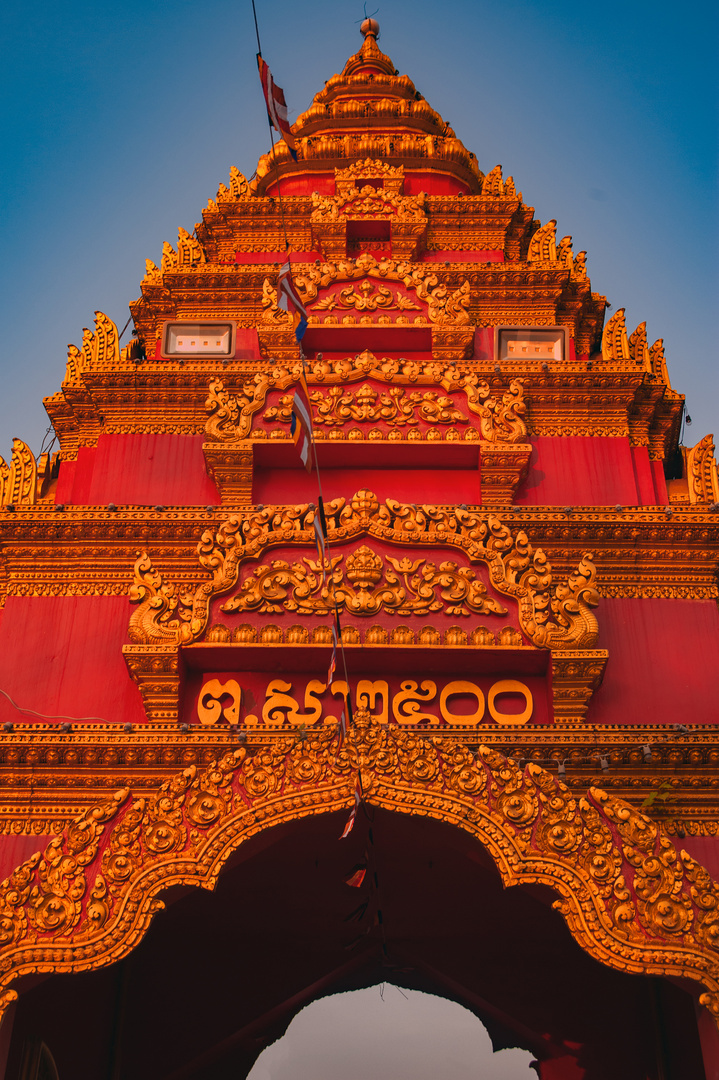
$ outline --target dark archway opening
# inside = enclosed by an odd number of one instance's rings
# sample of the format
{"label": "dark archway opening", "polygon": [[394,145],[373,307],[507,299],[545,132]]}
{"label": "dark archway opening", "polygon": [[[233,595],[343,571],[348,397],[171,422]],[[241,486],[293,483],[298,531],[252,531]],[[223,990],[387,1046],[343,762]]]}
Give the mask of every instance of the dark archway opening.
{"label": "dark archway opening", "polygon": [[326,814],[270,829],[242,847],[223,870],[215,893],[180,888],[166,895],[167,910],[158,915],[142,943],[121,963],[95,973],[53,976],[22,991],[15,1018],[6,1080],[18,1080],[27,1041],[42,1039],[52,1051],[60,1080],[241,1080],[263,1048],[281,1036],[298,1010],[316,998],[385,981],[450,998],[471,1009],[487,1027],[495,1048],[519,1046],[536,1054],[542,1077],[575,1077],[585,1080],[704,1080],[691,995],[665,980],[631,976],[606,968],[587,955],[572,939],[546,888],[526,886],[504,890],[495,866],[483,848],[465,832],[434,820],[372,810],[377,889],[371,867],[360,889],[346,881],[366,856],[369,822],[361,813],[349,838],[339,841],[346,817]]}

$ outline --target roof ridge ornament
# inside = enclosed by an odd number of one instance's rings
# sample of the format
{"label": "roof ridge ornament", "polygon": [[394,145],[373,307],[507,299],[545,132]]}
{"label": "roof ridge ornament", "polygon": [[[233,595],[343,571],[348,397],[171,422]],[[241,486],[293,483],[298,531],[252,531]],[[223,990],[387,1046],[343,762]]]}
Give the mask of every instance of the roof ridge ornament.
{"label": "roof ridge ornament", "polygon": [[354,74],[360,70],[373,70],[383,74],[393,76],[398,74],[391,58],[382,52],[376,42],[380,32],[379,24],[374,18],[365,18],[360,26],[360,30],[364,38],[363,44],[359,51],[348,59],[342,74],[346,76]]}

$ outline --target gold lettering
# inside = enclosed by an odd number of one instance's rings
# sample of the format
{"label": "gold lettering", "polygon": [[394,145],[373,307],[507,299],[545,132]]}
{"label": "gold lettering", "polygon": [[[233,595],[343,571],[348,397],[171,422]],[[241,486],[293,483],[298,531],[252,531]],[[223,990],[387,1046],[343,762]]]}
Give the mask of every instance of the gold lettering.
{"label": "gold lettering", "polygon": [[[440,713],[445,722],[449,725],[465,726],[473,724],[479,724],[482,720],[485,709],[485,701],[483,691],[475,684],[468,681],[455,681],[447,684],[442,691],[440,697]],[[451,713],[447,707],[448,698],[461,694],[469,694],[475,696],[478,707],[474,713],[462,715]]]}
{"label": "gold lettering", "polygon": [[[222,685],[218,679],[212,679],[202,687],[197,704],[197,711],[201,724],[208,726],[214,724],[224,715],[230,725],[238,724],[242,689],[236,680],[230,679]],[[221,700],[223,696],[228,696],[232,699],[230,704],[223,707]]]}
{"label": "gold lettering", "polygon": [[286,722],[292,726],[316,724],[322,714],[322,705],[316,695],[326,690],[326,684],[318,680],[310,680],[305,688],[304,702],[305,712],[301,712],[299,703],[294,696],[288,693],[292,688],[292,684],[280,679],[269,682],[267,687],[266,698],[262,713],[262,722],[271,727],[280,727]]}
{"label": "gold lettering", "polygon": [[287,719],[291,723],[299,711],[299,705],[295,698],[286,692],[292,690],[292,684],[278,678],[270,682],[266,690],[266,699],[262,712],[262,720],[265,725],[275,728],[283,725],[286,719],[284,710],[288,710]]}
{"label": "gold lettering", "polygon": [[301,722],[309,725],[317,722],[320,718],[322,714],[322,705],[316,695],[325,692],[327,688],[325,682],[318,680],[310,680],[306,687],[304,700],[305,714],[301,718]]}
{"label": "gold lettering", "polygon": [[[358,709],[372,710],[376,719],[383,724],[387,724],[389,711],[389,689],[387,681],[382,680],[376,681],[360,680],[357,685],[355,701]],[[374,713],[377,706],[377,698],[380,694],[382,698],[382,710],[378,713]]]}
{"label": "gold lettering", "polygon": [[[494,684],[489,691],[487,704],[491,716],[499,724],[503,726],[520,725],[524,724],[531,718],[533,710],[533,698],[531,692],[527,686],[518,680],[502,680]],[[512,714],[500,712],[495,705],[495,700],[499,695],[505,693],[516,693],[524,696],[526,707],[522,713]]]}
{"label": "gold lettering", "polygon": [[394,695],[392,706],[394,719],[400,725],[413,725],[427,719],[431,724],[438,724],[438,717],[433,714],[419,712],[421,702],[429,703],[436,695],[436,683],[426,680],[421,683],[421,690],[418,690],[417,682],[410,680],[401,682],[401,691]]}

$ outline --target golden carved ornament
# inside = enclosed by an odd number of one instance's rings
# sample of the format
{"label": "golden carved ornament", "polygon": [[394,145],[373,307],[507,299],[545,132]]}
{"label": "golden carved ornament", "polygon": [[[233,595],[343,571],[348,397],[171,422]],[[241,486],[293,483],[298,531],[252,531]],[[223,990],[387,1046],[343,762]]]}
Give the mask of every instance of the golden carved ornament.
{"label": "golden carved ornament", "polygon": [[642,322],[628,338],[629,356],[637,366],[641,366],[643,370],[650,370],[650,362],[649,349],[647,339],[646,322]]}
{"label": "golden carved ornament", "polygon": [[176,253],[168,242],[164,242],[161,266],[162,272],[173,270],[182,270],[193,266],[207,264],[207,259],[204,249],[197,239],[189,233],[181,226],[178,230],[178,247]]}
{"label": "golden carved ornament", "polygon": [[505,615],[508,609],[487,596],[487,589],[472,570],[449,560],[438,564],[423,559],[382,557],[366,545],[362,545],[345,558],[341,555],[331,557],[326,565],[327,581],[322,578],[323,566],[315,559],[305,558],[300,562],[291,563],[281,560],[257,567],[245,581],[237,594],[221,606],[222,612],[280,613],[287,609],[301,616],[331,614],[335,608],[360,617],[374,616],[383,611],[401,616],[422,615],[443,611],[448,615],[490,614]]}
{"label": "golden carved ornament", "polygon": [[68,353],[66,374],[64,384],[77,385],[81,382],[81,375],[88,370],[117,370],[120,361],[119,338],[116,324],[102,312],[95,311],[95,333],[86,328],[83,329],[83,342],[81,350],[73,345],[68,345]]}
{"label": "golden carved ornament", "polygon": [[685,459],[685,469],[690,503],[719,503],[719,471],[714,451],[713,437],[711,434],[704,437],[700,442],[690,449],[683,448]]}
{"label": "golden carved ornament", "polygon": [[[517,600],[520,625],[534,646],[550,649],[592,649],[598,637],[598,624],[591,610],[598,602],[592,556],[587,553],[565,583],[553,584],[551,567],[543,551],[534,549],[522,530],[515,535],[493,514],[466,510],[404,504],[388,499],[382,506],[372,491],[358,491],[350,501],[340,497],[325,505],[329,543],[342,545],[364,536],[400,546],[437,545],[462,550],[470,562],[485,563],[491,584],[499,593]],[[133,612],[128,631],[131,641],[137,644],[187,644],[200,638],[207,628],[210,600],[229,591],[237,584],[243,562],[257,559],[274,547],[292,544],[315,547],[314,524],[315,511],[309,503],[293,506],[279,505],[229,516],[215,531],[204,531],[197,548],[200,565],[212,576],[182,596],[154,568],[147,553],[138,557],[129,599],[139,607]]]}
{"label": "golden carved ornament", "polygon": [[552,220],[536,229],[530,241],[527,258],[531,262],[557,262],[556,231],[556,220]]}
{"label": "golden carved ornament", "polygon": [[605,362],[622,362],[630,360],[630,354],[625,321],[625,308],[620,308],[611,317],[605,325],[602,338],[602,357]]}
{"label": "golden carved ornament", "polygon": [[502,167],[498,164],[485,176],[482,183],[481,192],[482,196],[486,198],[507,198],[520,201],[523,199],[521,193],[517,193],[515,187],[513,179],[510,175],[505,182],[502,177]]}
{"label": "golden carved ornament", "polygon": [[371,184],[331,196],[321,195],[315,192],[312,196],[312,205],[311,222],[332,221],[346,221],[351,218],[385,218],[389,216],[394,219],[419,222],[426,222],[425,193],[421,192],[413,196],[405,196],[400,193],[374,188]]}
{"label": "golden carved ornament", "polygon": [[[366,383],[353,393],[340,386],[332,386],[326,396],[317,390],[310,394],[313,409],[313,421],[315,425],[334,427],[342,426],[350,422],[363,423],[383,422],[392,427],[417,425],[421,420],[432,425],[444,425],[467,424],[469,419],[455,407],[452,398],[440,395],[433,391],[419,391],[407,392],[400,386],[390,387],[386,393],[381,393]],[[276,421],[290,424],[293,395],[285,395],[280,400],[279,407],[267,409],[263,415],[263,419],[267,424]]]}
{"label": "golden carved ornament", "polygon": [[382,180],[384,192],[402,194],[404,183],[404,166],[391,164],[377,159],[366,158],[362,161],[355,162],[345,168],[335,168],[335,187],[337,195],[349,194],[356,190],[361,180]]}
{"label": "golden carved ornament", "polygon": [[363,280],[357,290],[352,284],[338,293],[331,294],[315,302],[312,311],[332,311],[338,308],[343,309],[353,308],[360,312],[373,312],[379,310],[395,309],[402,311],[410,310],[421,311],[421,306],[402,294],[394,292],[380,284],[374,284],[368,280]]}
{"label": "golden carved ornament", "polygon": [[37,465],[31,450],[21,439],[13,439],[11,462],[9,466],[0,456],[0,505],[34,505],[37,501]]}
{"label": "golden carved ornament", "polygon": [[649,355],[648,368],[652,374],[656,376],[658,380],[665,384],[668,389],[671,389],[670,381],[663,344],[663,339],[659,339],[649,348]]}
{"label": "golden carved ornament", "polygon": [[[428,390],[422,394],[401,394],[400,386],[439,386],[448,393],[463,392],[470,412],[479,417],[481,437],[487,442],[509,444],[522,443],[527,438],[526,411],[522,380],[514,379],[507,389],[497,392],[471,371],[434,363],[426,365],[400,359],[378,360],[369,350],[352,358],[335,361],[320,359],[308,363],[307,384],[332,387],[328,396],[318,390],[311,393],[311,400],[316,409],[316,421],[320,427],[347,422],[376,422],[384,420],[394,426],[412,422],[413,414],[430,424],[462,423],[463,415],[446,396]],[[228,393],[220,379],[212,379],[205,407],[208,415],[204,431],[209,442],[217,443],[239,442],[248,438],[253,426],[253,417],[264,407],[270,389],[288,389],[299,382],[301,370],[299,363],[289,368],[279,367],[268,373],[258,373],[233,394]],[[393,385],[388,393],[372,400],[373,389],[364,386],[352,396],[341,384],[368,378]],[[288,395],[264,413],[264,421],[289,423],[291,404]]]}
{"label": "golden carved ornament", "polygon": [[218,203],[229,199],[237,200],[238,199],[250,198],[252,194],[249,183],[246,178],[236,166],[231,166],[229,174],[230,180],[229,189],[222,185],[225,191],[218,191]]}
{"label": "golden carved ornament", "polygon": [[568,235],[561,239],[557,248],[557,261],[571,271],[573,267],[574,261],[572,246],[572,237]]}
{"label": "golden carved ornament", "polygon": [[450,291],[440,280],[430,267],[407,261],[398,261],[387,258],[379,259],[363,251],[356,259],[341,259],[316,265],[298,263],[292,278],[304,303],[311,306],[317,298],[320,289],[324,289],[336,282],[355,281],[364,278],[376,279],[400,283],[406,288],[415,292],[416,296],[427,304],[427,316],[430,323],[438,325],[469,326],[470,285],[468,279],[456,290]]}
{"label": "golden carved ornament", "polygon": [[153,261],[148,258],[145,262],[146,269],[142,284],[145,285],[153,285],[162,284],[162,275],[161,271]]}
{"label": "golden carved ornament", "polygon": [[[431,818],[464,830],[481,844],[496,864],[505,887],[524,883],[548,885],[558,896],[554,903],[578,944],[602,964],[627,973],[691,979],[703,984],[700,1002],[719,1018],[719,887],[703,866],[672,844],[660,825],[628,804],[593,786],[579,798],[562,782],[532,763],[523,768],[485,745],[474,751],[447,735],[420,733],[392,723],[382,724],[361,708],[342,743],[335,728],[325,727],[264,741],[262,729],[254,729],[251,743],[227,754],[200,774],[192,766],[165,783],[155,797],[132,800],[124,789],[112,801],[91,809],[50,843],[43,859],[39,854],[26,861],[0,887],[0,1009],[17,997],[13,984],[24,975],[94,970],[123,958],[138,944],[162,904],[161,893],[177,885],[214,889],[224,865],[243,843],[270,827],[316,815],[350,810],[359,774],[366,803],[392,812]],[[101,856],[97,849],[102,828],[109,828]]]}

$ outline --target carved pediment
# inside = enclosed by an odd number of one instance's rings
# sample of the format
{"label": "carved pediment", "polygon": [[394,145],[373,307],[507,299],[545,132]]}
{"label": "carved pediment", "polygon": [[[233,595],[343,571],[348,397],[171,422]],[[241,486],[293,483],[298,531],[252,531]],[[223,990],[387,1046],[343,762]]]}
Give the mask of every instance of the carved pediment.
{"label": "carved pediment", "polygon": [[[327,537],[333,548],[364,537],[397,547],[434,546],[463,553],[468,563],[485,565],[493,591],[516,600],[521,631],[536,647],[551,649],[586,649],[595,646],[599,627],[590,609],[599,602],[594,585],[596,572],[589,554],[565,584],[553,585],[551,567],[541,549],[534,550],[523,531],[516,535],[493,514],[466,510],[402,504],[390,499],[381,505],[373,492],[364,490],[348,501],[339,497],[326,505]],[[189,644],[205,634],[212,599],[236,589],[242,564],[252,559],[254,565],[270,549],[291,546],[305,549],[306,561],[282,570],[284,584],[272,583],[271,590],[281,608],[298,583],[289,580],[304,575],[303,588],[309,612],[327,600],[318,584],[323,568],[310,566],[315,548],[315,508],[311,503],[292,506],[275,506],[229,516],[216,531],[206,530],[198,545],[198,559],[211,577],[181,596],[156,572],[147,554],[138,557],[130,599],[139,605],[131,619],[128,636],[137,644]],[[421,574],[439,574],[436,585],[443,590],[441,602],[434,595],[431,603],[445,603],[452,614],[452,598],[478,612],[502,611],[502,605],[493,608],[475,574],[461,571],[454,560],[447,560],[444,568],[416,572],[427,560],[383,560],[366,544],[347,557],[341,578],[346,580],[344,604],[351,610],[363,588],[368,597],[385,574],[385,582],[403,580],[405,597],[421,595]],[[265,602],[255,583],[240,591],[236,606],[224,610],[243,610]],[[280,571],[280,563],[268,564],[270,579]],[[299,611],[297,599],[290,599],[287,610]],[[332,576],[336,568],[330,561],[324,569]],[[265,569],[255,579],[264,581]]]}
{"label": "carved pediment", "polygon": [[[471,642],[478,650],[504,644],[551,651],[555,718],[575,722],[583,718],[594,690],[600,683],[608,653],[595,649],[599,627],[591,609],[598,603],[592,557],[587,553],[566,583],[554,584],[550,565],[541,549],[534,549],[522,531],[515,534],[492,513],[404,504],[388,499],[382,505],[371,491],[362,490],[349,501],[339,497],[325,506],[329,549],[321,561],[317,552],[313,504],[279,505],[230,515],[217,529],[203,532],[196,551],[207,578],[182,593],[155,570],[147,553],[138,557],[130,598],[137,606],[127,631],[133,644],[122,649],[151,719],[164,722],[176,719],[180,692],[179,647],[218,639],[210,626],[213,607],[219,607],[225,617],[324,617],[325,623],[312,631],[324,630],[337,607],[354,617],[398,615],[404,619],[441,612],[454,618],[474,615],[514,620],[517,626],[499,626],[497,634],[483,626],[472,629]],[[262,622],[262,642],[280,647],[286,638],[282,627]],[[468,644],[468,633],[460,627],[448,627],[444,647]],[[439,634],[430,642],[410,627],[402,625],[403,643],[439,645]],[[283,647],[308,640],[309,631],[292,625]],[[366,642],[375,641],[377,626],[366,631]],[[235,629],[259,636],[256,628],[244,625]],[[359,640],[356,622],[351,637]],[[388,638],[386,630],[379,628],[389,648]]]}
{"label": "carved pediment", "polygon": [[[321,357],[309,362],[306,373],[318,437],[323,431],[358,423],[376,425],[378,432],[403,429],[447,427],[447,435],[458,436],[454,424],[467,425],[463,439],[482,439],[489,443],[520,444],[527,438],[526,407],[521,380],[513,380],[505,390],[493,389],[472,371],[436,363],[425,365],[401,359],[379,359],[367,349],[357,356],[332,362]],[[300,367],[298,363],[289,368],[279,367],[248,382],[231,394],[220,379],[211,380],[206,407],[209,416],[204,429],[208,440],[214,443],[239,443],[250,437],[289,437],[292,390],[300,381]],[[366,385],[353,392],[346,385],[363,381]],[[286,431],[273,429],[276,424],[287,425]],[[275,391],[288,391],[277,396]]]}

